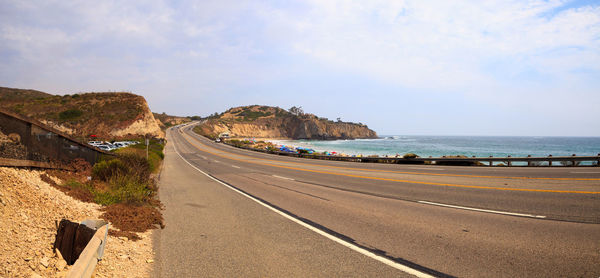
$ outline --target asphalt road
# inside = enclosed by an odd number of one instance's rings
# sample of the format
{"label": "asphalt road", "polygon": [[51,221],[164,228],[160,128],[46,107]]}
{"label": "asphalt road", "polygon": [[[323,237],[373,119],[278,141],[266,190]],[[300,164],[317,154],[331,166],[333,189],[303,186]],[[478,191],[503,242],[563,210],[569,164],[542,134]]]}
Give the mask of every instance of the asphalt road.
{"label": "asphalt road", "polygon": [[[285,218],[202,174],[196,168],[223,182],[252,195],[302,221],[388,259],[437,276],[484,277],[596,277],[600,276],[600,169],[568,167],[554,168],[504,168],[396,165],[338,162],[283,157],[247,151],[212,142],[191,132],[188,127],[180,130],[169,129],[169,143],[161,182],[160,197],[166,207],[165,216],[167,227],[157,235],[157,272],[164,277],[194,272],[175,272],[183,269],[206,270],[205,276],[401,276],[401,271],[342,246]],[[202,239],[205,230],[214,232],[212,240]],[[292,260],[287,252],[295,252]]]}

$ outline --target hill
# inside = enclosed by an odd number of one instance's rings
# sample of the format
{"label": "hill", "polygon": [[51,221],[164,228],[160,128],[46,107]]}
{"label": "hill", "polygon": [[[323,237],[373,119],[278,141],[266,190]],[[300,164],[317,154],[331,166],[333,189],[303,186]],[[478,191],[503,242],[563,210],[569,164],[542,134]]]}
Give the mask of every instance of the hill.
{"label": "hill", "polygon": [[276,107],[254,105],[232,108],[220,114],[211,116],[202,124],[198,126],[195,130],[199,133],[209,137],[215,137],[222,133],[227,133],[232,137],[276,138],[285,139],[315,139],[324,140],[347,139],[370,138],[377,138],[377,134],[365,125],[361,124],[339,121],[335,122],[324,118],[320,118],[312,114],[305,114],[299,108],[290,109],[292,112]]}
{"label": "hill", "polygon": [[0,87],[0,103],[14,101],[18,101],[29,100],[38,98],[42,98],[52,96],[51,94],[45,93],[40,91],[25,89],[18,89],[14,88]]}
{"label": "hill", "polygon": [[164,112],[160,114],[158,113],[153,113],[154,118],[156,119],[160,127],[163,129],[169,128],[169,127],[185,123],[192,121],[192,117],[184,117],[168,115]]}
{"label": "hill", "polygon": [[151,112],[145,100],[142,96],[124,92],[114,93],[87,93],[59,96],[31,90],[25,90],[6,88],[0,88],[0,108],[34,119],[72,136],[83,140],[92,134],[106,140],[111,139],[142,136],[148,134],[152,136],[164,138],[164,134]]}

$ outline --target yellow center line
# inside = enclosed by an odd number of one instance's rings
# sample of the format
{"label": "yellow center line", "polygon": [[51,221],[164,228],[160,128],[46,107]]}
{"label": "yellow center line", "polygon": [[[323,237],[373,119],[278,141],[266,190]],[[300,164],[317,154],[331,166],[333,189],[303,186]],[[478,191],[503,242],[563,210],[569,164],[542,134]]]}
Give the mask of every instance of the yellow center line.
{"label": "yellow center line", "polygon": [[[356,175],[309,169],[286,166],[247,160],[235,158],[230,156],[224,155],[207,150],[186,139],[186,141],[201,151],[232,160],[250,163],[259,165],[268,166],[287,169],[301,171],[342,176],[366,179],[388,181],[404,183],[420,184],[442,186],[455,187],[498,190],[513,191],[540,192],[563,193],[592,194],[600,194],[600,192],[588,191],[555,190],[543,189],[508,188],[500,187],[483,186],[469,185],[453,184],[430,182],[415,181],[396,179],[376,177]],[[183,134],[184,137],[190,138],[190,135]],[[270,162],[274,160],[266,160]]]}

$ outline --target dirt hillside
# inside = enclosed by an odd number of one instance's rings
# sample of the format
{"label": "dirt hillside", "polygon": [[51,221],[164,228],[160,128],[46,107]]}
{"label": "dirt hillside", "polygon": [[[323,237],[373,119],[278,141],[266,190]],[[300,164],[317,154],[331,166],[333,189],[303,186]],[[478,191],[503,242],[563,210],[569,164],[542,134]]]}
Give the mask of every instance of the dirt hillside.
{"label": "dirt hillside", "polygon": [[117,93],[86,93],[60,96],[46,94],[41,92],[33,93],[28,90],[23,90],[0,87],[0,107],[14,113],[22,115],[39,121],[74,137],[82,139],[92,134],[107,140],[115,138],[142,136],[148,134],[157,137],[164,138],[164,133],[160,128],[151,112],[145,99],[141,96],[125,92]]}

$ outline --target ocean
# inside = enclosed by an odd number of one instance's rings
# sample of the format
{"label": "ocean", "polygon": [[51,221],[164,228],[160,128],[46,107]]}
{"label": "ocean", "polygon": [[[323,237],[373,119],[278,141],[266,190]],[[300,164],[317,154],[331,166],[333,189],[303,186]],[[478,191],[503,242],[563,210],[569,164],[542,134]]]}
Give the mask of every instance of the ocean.
{"label": "ocean", "polygon": [[422,157],[438,157],[446,155],[459,155],[483,157],[505,157],[509,155],[516,157],[521,157],[529,155],[536,156],[570,156],[574,154],[578,156],[597,156],[600,152],[600,137],[531,137],[487,136],[422,136],[395,135],[391,136],[383,136],[379,139],[335,140],[331,141],[311,140],[270,140],[281,145],[311,148],[320,152],[324,151],[342,153],[350,155],[367,155],[394,156],[398,154],[414,153]]}

